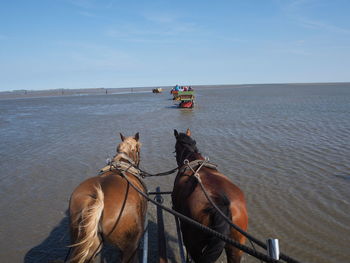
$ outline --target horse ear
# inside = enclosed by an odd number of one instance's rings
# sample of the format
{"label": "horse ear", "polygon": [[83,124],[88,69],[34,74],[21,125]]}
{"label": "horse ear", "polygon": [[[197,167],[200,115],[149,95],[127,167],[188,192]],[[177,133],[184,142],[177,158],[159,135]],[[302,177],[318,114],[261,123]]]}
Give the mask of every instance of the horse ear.
{"label": "horse ear", "polygon": [[134,135],[134,139],[137,141],[139,141],[139,132],[138,132]]}
{"label": "horse ear", "polygon": [[120,134],[121,140],[124,141],[125,139],[125,138],[122,134],[121,132]]}
{"label": "horse ear", "polygon": [[178,132],[175,128],[174,130],[174,135],[177,139],[178,135]]}
{"label": "horse ear", "polygon": [[186,130],[186,134],[187,136],[191,136],[191,132],[189,128]]}

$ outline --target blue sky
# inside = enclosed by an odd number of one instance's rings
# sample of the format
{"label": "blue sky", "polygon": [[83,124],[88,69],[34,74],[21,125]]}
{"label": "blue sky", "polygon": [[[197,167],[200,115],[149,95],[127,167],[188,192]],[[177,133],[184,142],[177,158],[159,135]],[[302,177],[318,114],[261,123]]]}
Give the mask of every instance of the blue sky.
{"label": "blue sky", "polygon": [[107,88],[172,85],[179,84],[240,84],[263,83],[314,82],[345,82],[350,80],[350,0],[246,0],[216,1],[178,0],[174,1],[162,0],[137,1],[97,0],[38,0],[8,1],[2,0],[0,4],[0,90],[32,89]]}

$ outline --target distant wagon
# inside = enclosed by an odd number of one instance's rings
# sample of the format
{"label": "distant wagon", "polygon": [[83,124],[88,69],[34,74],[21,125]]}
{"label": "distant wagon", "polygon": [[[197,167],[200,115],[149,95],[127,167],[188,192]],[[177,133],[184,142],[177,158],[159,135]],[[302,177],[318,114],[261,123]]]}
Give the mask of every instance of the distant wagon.
{"label": "distant wagon", "polygon": [[193,108],[194,106],[194,99],[195,101],[194,91],[192,90],[190,91],[179,91],[177,95],[177,100],[179,100],[180,101],[179,108]]}
{"label": "distant wagon", "polygon": [[193,91],[192,87],[190,86],[182,86],[176,85],[175,88],[174,86],[170,92],[173,96],[173,100],[180,100],[179,95],[182,92]]}
{"label": "distant wagon", "polygon": [[151,92],[156,93],[160,93],[164,90],[161,88],[155,88],[151,90],[153,91]]}

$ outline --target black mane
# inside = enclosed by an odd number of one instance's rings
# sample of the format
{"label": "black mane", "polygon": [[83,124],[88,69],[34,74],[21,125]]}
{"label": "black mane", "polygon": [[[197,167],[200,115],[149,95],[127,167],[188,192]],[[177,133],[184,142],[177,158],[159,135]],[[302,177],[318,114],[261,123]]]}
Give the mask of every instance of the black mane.
{"label": "black mane", "polygon": [[188,158],[194,153],[199,153],[198,149],[196,145],[196,141],[194,140],[189,136],[183,133],[181,133],[176,136],[175,153],[176,151],[176,159],[179,166],[182,165],[184,160]]}
{"label": "black mane", "polygon": [[196,145],[196,141],[189,136],[183,133],[180,133],[177,138],[177,144],[181,144],[181,146],[185,147],[192,152],[198,153],[198,149]]}

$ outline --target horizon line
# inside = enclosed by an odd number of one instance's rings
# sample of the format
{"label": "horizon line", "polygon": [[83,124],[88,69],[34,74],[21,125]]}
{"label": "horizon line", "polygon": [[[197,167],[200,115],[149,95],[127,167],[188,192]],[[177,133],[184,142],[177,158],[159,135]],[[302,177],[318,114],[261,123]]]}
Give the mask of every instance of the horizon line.
{"label": "horizon line", "polygon": [[[199,87],[204,86],[206,87],[211,86],[215,87],[216,86],[239,86],[256,85],[254,86],[263,85],[302,85],[329,84],[350,84],[350,81],[332,81],[330,82],[281,82],[259,83],[250,83],[228,84],[193,84],[179,85],[182,86],[192,86]],[[69,91],[78,90],[97,90],[102,89],[100,90],[117,89],[140,89],[160,87],[164,88],[165,87],[171,87],[176,85],[152,85],[150,86],[140,86],[118,87],[113,87],[105,88],[107,87],[85,88],[67,88],[45,89],[24,89],[6,90],[0,91],[0,93],[11,92],[29,91],[33,92],[48,91],[58,91],[65,90]]]}

